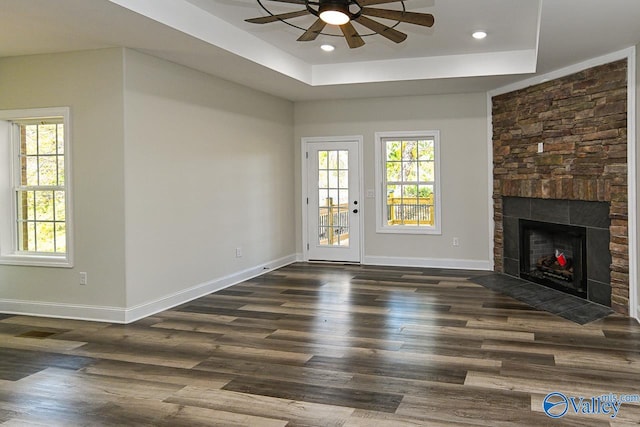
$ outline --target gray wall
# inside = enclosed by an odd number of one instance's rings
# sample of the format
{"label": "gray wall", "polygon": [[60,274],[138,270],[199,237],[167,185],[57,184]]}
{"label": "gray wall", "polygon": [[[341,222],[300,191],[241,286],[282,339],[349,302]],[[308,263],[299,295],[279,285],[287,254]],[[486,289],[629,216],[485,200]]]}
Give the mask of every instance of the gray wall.
{"label": "gray wall", "polygon": [[[75,234],[75,268],[0,266],[0,311],[124,321],[176,303],[216,286],[262,271],[262,266],[295,259],[294,210],[293,103],[134,51],[120,48],[0,59],[0,109],[11,109],[62,106],[71,106]],[[88,285],[79,286],[79,271],[88,272]],[[240,259],[234,255],[238,246],[245,252]]]}
{"label": "gray wall", "polygon": [[[364,136],[364,189],[378,189],[375,182],[374,132],[416,130],[440,130],[441,155],[442,235],[376,234],[375,213],[375,198],[365,199],[364,224],[365,263],[391,262],[426,265],[442,265],[489,268],[489,216],[487,118],[486,94],[482,93],[456,95],[424,96],[308,102],[298,102],[295,106],[296,176],[300,176],[300,138],[308,137],[359,135]],[[300,180],[296,189],[297,224],[296,233],[299,253],[301,250],[301,225]],[[452,237],[459,237],[460,247],[452,247]]]}
{"label": "gray wall", "polygon": [[[193,70],[127,49],[125,75],[125,106],[126,116],[125,137],[127,292],[127,306],[131,307],[265,263],[295,254],[294,234],[290,225],[294,223],[293,110],[292,103]],[[243,248],[243,258],[236,258],[236,247]]]}
{"label": "gray wall", "polygon": [[[0,109],[11,109],[65,106],[71,107],[73,182],[74,189],[75,241],[75,268],[56,268],[0,265],[0,300],[6,300],[123,307],[125,303],[125,258],[123,140],[123,109],[122,52],[119,48],[61,54],[0,58]],[[88,272],[88,286],[79,286],[79,271]]]}
{"label": "gray wall", "polygon": [[[635,142],[636,152],[636,194],[638,194],[638,189],[640,189],[640,173],[637,172],[640,164],[640,149],[639,145],[640,139],[640,130],[639,132],[640,121],[640,43],[636,47],[636,102],[636,134],[628,136],[633,144]],[[640,250],[638,250],[638,246],[636,243],[636,268],[635,287],[637,303],[636,314],[636,318],[640,319],[640,290],[638,289],[640,282]],[[640,231],[640,215],[638,214],[640,211],[640,197],[637,197],[636,202],[636,232]],[[630,278],[630,286],[633,286],[634,278]],[[637,235],[635,239],[639,239]]]}

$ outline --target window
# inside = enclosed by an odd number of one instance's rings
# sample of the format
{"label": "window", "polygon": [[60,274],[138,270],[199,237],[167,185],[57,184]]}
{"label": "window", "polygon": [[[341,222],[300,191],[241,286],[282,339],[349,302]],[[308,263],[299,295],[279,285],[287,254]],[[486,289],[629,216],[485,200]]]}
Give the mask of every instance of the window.
{"label": "window", "polygon": [[6,264],[56,266],[72,266],[69,170],[70,165],[69,146],[69,108],[49,108],[47,109],[0,111],[0,161],[4,165],[0,182],[2,218],[0,225],[0,262]]}
{"label": "window", "polygon": [[376,181],[380,186],[377,192],[377,232],[389,233],[440,234],[439,139],[439,131],[425,131],[423,132],[392,132],[376,133]]}

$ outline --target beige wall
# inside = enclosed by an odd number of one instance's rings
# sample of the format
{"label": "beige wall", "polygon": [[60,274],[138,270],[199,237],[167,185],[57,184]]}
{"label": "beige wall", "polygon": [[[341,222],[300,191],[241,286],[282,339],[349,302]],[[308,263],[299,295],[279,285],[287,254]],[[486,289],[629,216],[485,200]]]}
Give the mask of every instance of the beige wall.
{"label": "beige wall", "polygon": [[[0,109],[11,109],[62,106],[71,106],[75,232],[75,268],[59,268],[0,266],[0,311],[17,311],[53,315],[126,321],[190,296],[186,291],[222,278],[245,277],[273,262],[295,257],[294,215],[293,104],[283,100],[124,48],[91,51],[0,59]],[[88,272],[88,285],[79,286],[79,271]],[[235,258],[237,246],[243,249],[243,257]]]}
{"label": "beige wall", "polygon": [[[131,307],[265,263],[295,254],[294,215],[293,104],[289,102],[174,64],[126,49],[125,95],[126,129],[125,155],[127,307]],[[236,247],[243,248],[243,258],[236,258]]]}
{"label": "beige wall", "polygon": [[[71,107],[75,234],[75,268],[56,268],[13,266],[0,266],[0,300],[29,301],[110,307],[121,307],[125,305],[123,154],[123,111],[122,52],[119,48],[63,54],[0,58],[0,109],[11,109],[66,106]],[[88,285],[79,286],[79,271],[88,272]]]}
{"label": "beige wall", "polygon": [[[636,80],[635,84],[636,90],[636,121],[635,125],[636,134],[630,136],[632,143],[635,142],[636,152],[636,161],[635,165],[636,175],[636,233],[640,232],[640,197],[638,197],[640,186],[640,174],[639,170],[640,166],[640,149],[639,145],[640,141],[640,59],[640,43],[636,47],[636,59],[635,63],[636,67]],[[636,273],[635,288],[637,303],[636,314],[636,318],[640,319],[640,289],[637,288],[640,286],[640,251],[638,247],[638,236],[636,236]],[[633,279],[629,286],[634,287]]]}
{"label": "beige wall", "polygon": [[[442,235],[409,235],[376,233],[375,199],[365,199],[364,224],[365,261],[378,262],[392,257],[399,262],[409,259],[425,265],[453,265],[465,267],[489,267],[489,214],[487,120],[486,94],[471,94],[305,102],[295,103],[296,175],[300,176],[300,141],[301,137],[362,135],[364,139],[364,189],[377,189],[374,180],[374,133],[383,131],[440,130],[441,143]],[[301,252],[301,226],[298,220],[296,232],[299,252]],[[298,179],[296,206],[300,212],[300,184]],[[452,237],[459,237],[460,247],[452,247]]]}

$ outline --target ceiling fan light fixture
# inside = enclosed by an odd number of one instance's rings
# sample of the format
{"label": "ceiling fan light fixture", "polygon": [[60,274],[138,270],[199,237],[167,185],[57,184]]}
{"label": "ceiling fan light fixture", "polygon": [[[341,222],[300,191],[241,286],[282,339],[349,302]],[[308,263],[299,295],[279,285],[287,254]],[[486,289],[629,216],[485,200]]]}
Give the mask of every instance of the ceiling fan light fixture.
{"label": "ceiling fan light fixture", "polygon": [[333,45],[329,44],[324,44],[320,46],[321,49],[326,52],[331,52],[335,50],[335,48]]}
{"label": "ceiling fan light fixture", "polygon": [[318,10],[320,19],[330,25],[335,25],[339,26],[345,24],[351,20],[350,13],[348,5],[341,1],[321,1]]}

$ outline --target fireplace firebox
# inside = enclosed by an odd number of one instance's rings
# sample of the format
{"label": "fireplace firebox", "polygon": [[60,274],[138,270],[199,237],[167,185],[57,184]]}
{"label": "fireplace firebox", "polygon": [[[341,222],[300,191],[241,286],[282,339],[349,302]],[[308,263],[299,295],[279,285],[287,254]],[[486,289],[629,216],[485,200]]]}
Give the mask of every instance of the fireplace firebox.
{"label": "fireplace firebox", "polygon": [[587,298],[587,233],[585,227],[519,219],[520,252],[520,276],[525,279],[534,282],[585,298]]}

